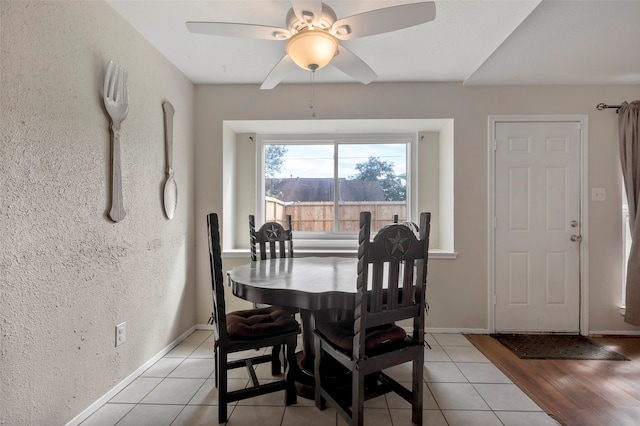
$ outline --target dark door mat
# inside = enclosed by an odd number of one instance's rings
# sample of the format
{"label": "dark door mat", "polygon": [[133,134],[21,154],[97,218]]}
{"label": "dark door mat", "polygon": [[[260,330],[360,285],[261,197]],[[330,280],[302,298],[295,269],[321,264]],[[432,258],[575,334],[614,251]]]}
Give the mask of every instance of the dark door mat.
{"label": "dark door mat", "polygon": [[628,361],[628,359],[617,353],[609,350],[599,344],[584,336],[572,335],[560,335],[538,334],[533,335],[511,334],[493,334],[490,336],[498,341],[521,359],[545,359],[568,360],[599,360]]}

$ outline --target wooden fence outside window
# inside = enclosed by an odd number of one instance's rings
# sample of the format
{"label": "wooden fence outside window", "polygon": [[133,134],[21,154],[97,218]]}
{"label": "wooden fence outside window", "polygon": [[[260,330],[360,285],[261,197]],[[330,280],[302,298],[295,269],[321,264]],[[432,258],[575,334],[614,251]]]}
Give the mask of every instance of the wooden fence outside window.
{"label": "wooden fence outside window", "polygon": [[[334,204],[330,202],[307,202],[285,203],[272,197],[267,197],[265,203],[265,221],[276,221],[284,224],[286,215],[292,215],[292,231],[333,232],[334,216]],[[394,215],[398,215],[399,222],[406,222],[406,202],[400,201],[378,201],[374,202],[339,202],[338,231],[355,232],[359,231],[359,215],[361,211],[370,211],[372,216],[372,230],[377,230],[386,225],[392,223]]]}

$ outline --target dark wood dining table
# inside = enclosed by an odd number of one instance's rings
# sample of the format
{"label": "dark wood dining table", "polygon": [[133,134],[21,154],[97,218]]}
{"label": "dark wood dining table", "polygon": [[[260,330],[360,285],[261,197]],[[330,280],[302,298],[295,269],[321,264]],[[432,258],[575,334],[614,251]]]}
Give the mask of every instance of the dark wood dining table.
{"label": "dark wood dining table", "polygon": [[299,395],[313,400],[314,383],[313,374],[314,348],[313,331],[319,321],[335,321],[352,315],[355,303],[357,272],[357,259],[353,257],[299,257],[264,260],[235,267],[228,272],[228,281],[234,295],[251,302],[299,308],[303,342],[302,350],[298,355],[299,370],[296,375],[296,383]]}

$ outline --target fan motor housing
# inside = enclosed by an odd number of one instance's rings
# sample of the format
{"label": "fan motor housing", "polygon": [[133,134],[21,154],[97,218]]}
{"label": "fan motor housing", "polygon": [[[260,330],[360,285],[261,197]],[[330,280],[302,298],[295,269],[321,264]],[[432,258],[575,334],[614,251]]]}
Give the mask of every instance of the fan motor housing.
{"label": "fan motor housing", "polygon": [[[286,20],[287,27],[292,34],[295,34],[301,31],[309,28],[309,22],[297,17],[292,7],[288,12]],[[314,28],[329,31],[334,23],[337,19],[336,15],[332,8],[323,3],[322,4],[322,16],[319,25],[314,25]],[[310,17],[311,13],[309,13]]]}

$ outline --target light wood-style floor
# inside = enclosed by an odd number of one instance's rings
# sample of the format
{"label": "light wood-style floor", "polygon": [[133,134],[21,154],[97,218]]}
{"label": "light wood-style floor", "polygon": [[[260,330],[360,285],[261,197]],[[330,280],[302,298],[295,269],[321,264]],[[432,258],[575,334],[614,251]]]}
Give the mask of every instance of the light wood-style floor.
{"label": "light wood-style floor", "polygon": [[640,425],[640,337],[593,337],[593,339],[606,347],[627,357],[631,361],[585,361],[563,360],[521,360],[497,341],[488,335],[466,335],[469,340],[506,375],[543,409],[561,424],[569,426],[591,426]]}

